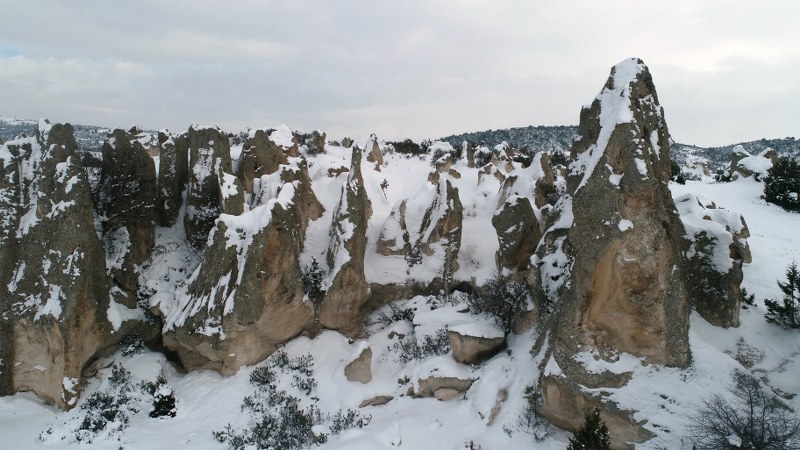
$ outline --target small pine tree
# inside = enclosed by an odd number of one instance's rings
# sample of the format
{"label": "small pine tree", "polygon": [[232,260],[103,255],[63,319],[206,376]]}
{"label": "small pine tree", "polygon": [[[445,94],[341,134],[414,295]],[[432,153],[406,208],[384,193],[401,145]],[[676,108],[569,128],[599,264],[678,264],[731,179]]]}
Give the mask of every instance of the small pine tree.
{"label": "small pine tree", "polygon": [[779,160],[768,172],[768,174],[764,181],[764,199],[768,202],[784,207],[785,209],[797,211],[800,210],[800,166],[797,161],[792,158],[784,157]]}
{"label": "small pine tree", "polygon": [[607,427],[600,417],[600,411],[596,407],[594,410],[586,414],[584,423],[581,427],[570,440],[568,450],[606,450],[610,449],[610,435]]}
{"label": "small pine tree", "polygon": [[765,300],[765,305],[768,311],[765,316],[768,322],[777,324],[788,329],[795,329],[800,328],[800,273],[795,262],[791,262],[786,271],[786,282],[777,282],[784,295],[782,302],[769,299]]}
{"label": "small pine tree", "polygon": [[322,284],[325,273],[315,258],[312,258],[312,262],[303,270],[302,277],[304,292],[316,305],[322,301],[324,292]]}

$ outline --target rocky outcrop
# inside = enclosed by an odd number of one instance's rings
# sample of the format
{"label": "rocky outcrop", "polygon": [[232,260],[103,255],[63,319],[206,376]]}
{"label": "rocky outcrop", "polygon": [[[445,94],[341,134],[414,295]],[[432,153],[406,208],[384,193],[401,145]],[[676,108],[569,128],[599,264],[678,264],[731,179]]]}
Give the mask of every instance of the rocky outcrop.
{"label": "rocky outcrop", "polygon": [[352,361],[345,366],[344,373],[348,381],[359,382],[363,384],[369,383],[372,378],[371,365],[372,355],[372,351],[370,347],[366,347],[362,349],[357,358]]}
{"label": "rocky outcrop", "polygon": [[103,225],[104,237],[107,259],[107,269],[112,279],[120,288],[128,293],[126,306],[135,308],[135,297],[138,287],[138,274],[135,267],[145,261],[149,256],[155,241],[155,227],[157,222],[156,205],[157,180],[153,159],[139,142],[135,134],[116,128],[102,145],[103,162],[101,176],[100,208],[104,215]]}
{"label": "rocky outcrop", "polygon": [[440,280],[444,288],[448,287],[452,280],[452,275],[458,268],[458,252],[460,248],[463,210],[457,189],[451,181],[450,174],[434,172],[429,175],[427,183],[411,198],[401,200],[393,209],[386,221],[377,245],[378,253],[385,256],[395,255],[404,257],[408,267],[407,275],[414,279]]}
{"label": "rocky outcrop", "polygon": [[443,401],[449,400],[464,393],[470,388],[474,381],[473,379],[445,376],[431,376],[417,381],[417,388],[414,392],[414,397],[433,397]]}
{"label": "rocky outcrop", "polygon": [[498,235],[499,247],[496,258],[499,267],[514,272],[521,272],[526,269],[530,262],[530,258],[534,253],[541,237],[541,233],[538,221],[528,198],[517,195],[513,195],[506,200],[492,218],[492,223]]}
{"label": "rocky outcrop", "polygon": [[214,225],[216,219],[222,211],[223,193],[220,188],[222,180],[218,178],[219,170],[225,173],[232,174],[232,164],[230,156],[230,146],[227,135],[217,128],[202,128],[192,125],[186,134],[189,145],[189,166],[188,187],[184,225],[187,238],[195,248],[202,249],[206,244],[209,233]]}
{"label": "rocky outcrop", "polygon": [[744,219],[741,215],[717,207],[713,202],[705,201],[690,193],[675,199],[676,204],[686,232],[685,253],[687,258],[686,271],[688,285],[695,308],[701,316],[714,325],[726,327],[738,326],[742,294],[740,285],[743,278],[742,264],[753,262],[747,240],[750,234]]}
{"label": "rocky outcrop", "polygon": [[277,172],[281,164],[287,164],[288,160],[284,150],[269,138],[270,131],[260,129],[251,131],[243,146],[243,150],[240,156],[237,169],[237,174],[246,192],[250,193],[254,192],[254,180],[258,180],[261,176],[271,174]]}
{"label": "rocky outcrop", "polygon": [[592,404],[600,407],[609,420],[615,447],[622,448],[626,440],[637,442],[647,434],[624,411],[585,392],[584,388],[599,388],[623,385],[629,375],[589,370],[574,357],[578,352],[591,351],[610,361],[622,354],[636,355],[645,363],[682,367],[689,365],[688,327],[689,297],[685,283],[682,255],[683,226],[676,212],[667,184],[670,175],[669,134],[649,71],[641,60],[629,59],[617,65],[597,98],[581,111],[580,138],[573,148],[566,196],[555,206],[561,217],[550,229],[536,258],[539,268],[538,278],[546,301],[555,306],[549,320],[549,354],[562,373],[544,371],[541,383],[544,388],[541,414],[560,426],[571,430],[582,421],[582,407]]}
{"label": "rocky outcrop", "polygon": [[274,183],[282,182],[274,198],[262,198],[263,203],[240,215],[222,214],[216,222],[203,261],[189,279],[188,286],[177,298],[178,305],[167,314],[164,335],[164,343],[176,352],[186,369],[207,368],[226,374],[234,373],[240,366],[259,362],[274,351],[276,346],[311,328],[315,319],[311,303],[303,301],[303,289],[298,258],[301,253],[308,221],[318,218],[323,210],[311,190],[305,160],[293,159],[282,171],[271,176]]}
{"label": "rocky outcrop", "polygon": [[178,216],[183,203],[183,194],[187,187],[188,175],[188,160],[189,144],[186,135],[172,136],[165,130],[161,130],[158,135],[159,150],[160,158],[158,176],[158,201],[157,206],[160,226],[171,227],[177,222]]}
{"label": "rocky outcrop", "polygon": [[78,154],[72,127],[41,120],[35,137],[12,140],[0,149],[0,165],[3,177],[0,187],[0,200],[3,211],[0,250],[1,307],[3,314],[0,318],[0,359],[0,393],[31,391],[44,400],[63,408],[74,407],[80,388],[81,371],[96,352],[108,343],[111,330],[106,314],[110,306],[102,243],[95,232],[92,198],[89,185]]}
{"label": "rocky outcrop", "polygon": [[353,146],[351,165],[346,182],[342,187],[339,201],[333,216],[330,233],[330,239],[326,258],[329,269],[329,274],[325,283],[326,293],[319,312],[318,320],[323,327],[340,330],[351,335],[360,329],[362,308],[369,296],[369,287],[365,277],[364,266],[365,251],[367,243],[366,232],[369,219],[372,213],[371,202],[365,189],[361,168],[362,153],[358,146]]}
{"label": "rocky outcrop", "polygon": [[452,329],[447,331],[447,336],[453,352],[453,359],[457,362],[464,364],[476,364],[481,362],[497,353],[506,340],[503,332],[497,329],[498,333],[488,336],[477,336],[464,330]]}
{"label": "rocky outcrop", "polygon": [[326,134],[319,130],[315,130],[310,133],[293,132],[293,141],[298,144],[300,150],[307,155],[317,155],[325,152],[326,138]]}
{"label": "rocky outcrop", "polygon": [[367,144],[367,148],[369,152],[366,159],[367,161],[375,164],[374,166],[375,170],[380,171],[380,166],[384,165],[384,160],[383,155],[381,150],[376,136],[372,134]]}

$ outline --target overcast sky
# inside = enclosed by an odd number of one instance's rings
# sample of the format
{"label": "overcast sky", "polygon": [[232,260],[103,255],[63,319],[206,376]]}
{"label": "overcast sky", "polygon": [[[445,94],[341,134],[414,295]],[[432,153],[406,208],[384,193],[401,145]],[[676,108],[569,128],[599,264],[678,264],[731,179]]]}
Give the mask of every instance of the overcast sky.
{"label": "overcast sky", "polygon": [[164,0],[114,1],[0,0],[0,116],[49,117],[52,121],[127,127],[136,124],[148,129],[186,130],[190,123],[217,124],[228,131],[285,123],[293,128],[326,130],[331,137],[360,136],[374,131],[383,139],[439,137],[453,133],[531,125],[577,124],[581,106],[590,102],[604,84],[611,66],[629,56],[641,57],[650,68],[674,140],[699,145],[719,145],[766,137],[800,136],[800,0],[589,1],[549,0],[258,1]]}

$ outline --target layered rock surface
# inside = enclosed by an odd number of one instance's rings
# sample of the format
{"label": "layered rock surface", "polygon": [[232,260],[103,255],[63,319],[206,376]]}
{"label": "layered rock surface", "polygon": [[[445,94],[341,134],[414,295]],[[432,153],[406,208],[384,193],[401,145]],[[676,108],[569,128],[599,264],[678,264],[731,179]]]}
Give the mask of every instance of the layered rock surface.
{"label": "layered rock surface", "polygon": [[625,413],[595,397],[588,390],[625,384],[625,375],[589,370],[573,357],[581,351],[593,351],[601,358],[612,360],[622,353],[643,358],[644,363],[683,367],[689,365],[688,322],[690,299],[684,276],[685,267],[681,255],[683,229],[667,185],[670,173],[669,134],[649,71],[641,60],[629,59],[615,66],[602,91],[590,106],[581,111],[580,130],[581,138],[572,149],[574,161],[568,179],[568,194],[558,206],[560,218],[548,232],[538,258],[543,297],[539,301],[555,303],[555,310],[549,320],[549,353],[560,371],[545,371],[542,379],[543,399],[542,414],[561,427],[574,430],[582,423],[584,411],[592,404],[600,406],[610,426],[615,447],[623,447],[627,441],[640,442],[649,435]]}
{"label": "layered rock surface", "polygon": [[44,400],[64,408],[73,407],[80,388],[81,371],[91,357],[109,341],[111,330],[107,315],[110,305],[103,246],[96,233],[90,187],[81,164],[71,125],[52,125],[42,119],[35,137],[17,139],[0,148],[3,178],[0,195],[4,212],[0,249],[3,315],[0,319],[1,358],[0,393],[31,391]]}

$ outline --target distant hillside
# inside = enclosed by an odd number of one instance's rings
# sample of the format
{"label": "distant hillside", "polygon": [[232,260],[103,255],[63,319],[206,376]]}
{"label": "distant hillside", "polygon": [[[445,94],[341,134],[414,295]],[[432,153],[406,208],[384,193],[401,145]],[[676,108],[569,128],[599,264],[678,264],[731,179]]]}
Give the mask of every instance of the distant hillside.
{"label": "distant hillside", "polygon": [[492,147],[504,141],[515,148],[532,150],[532,154],[541,151],[570,151],[573,142],[577,137],[577,126],[536,126],[532,126],[504,129],[480,131],[448,136],[440,139],[450,143],[455,148],[459,148],[464,141],[474,145],[481,144]]}
{"label": "distant hillside", "polygon": [[[110,131],[108,128],[88,125],[73,125],[75,137],[80,149],[87,152],[99,152],[106,134]],[[0,139],[7,141],[15,138],[23,134],[30,136],[35,132],[38,120],[10,118],[0,118]]]}

